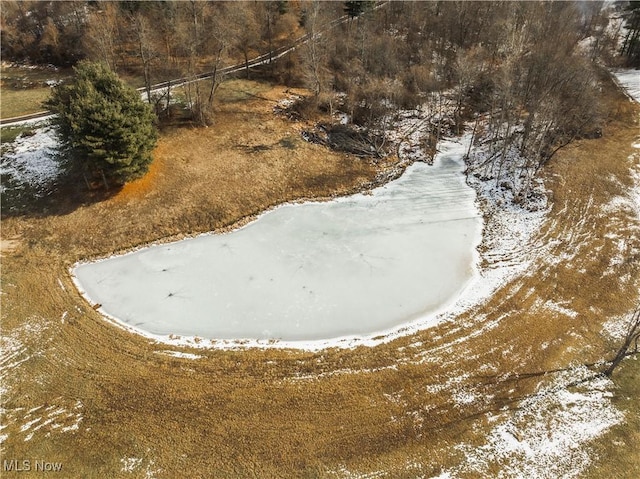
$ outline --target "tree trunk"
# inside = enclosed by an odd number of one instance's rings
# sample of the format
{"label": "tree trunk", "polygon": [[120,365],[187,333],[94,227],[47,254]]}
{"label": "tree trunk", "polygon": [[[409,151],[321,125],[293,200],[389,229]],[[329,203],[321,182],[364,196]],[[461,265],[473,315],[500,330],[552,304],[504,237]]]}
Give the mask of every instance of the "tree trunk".
{"label": "tree trunk", "polygon": [[633,353],[629,351],[630,347],[634,344],[634,349],[633,354],[638,352],[638,343],[640,339],[640,307],[638,307],[632,315],[623,344],[619,349],[616,354],[610,365],[603,373],[606,377],[611,377],[614,371],[619,365],[625,357]]}
{"label": "tree trunk", "polygon": [[109,190],[109,186],[105,175],[104,172],[105,171],[101,169],[100,171],[103,181],[104,184],[106,189]]}

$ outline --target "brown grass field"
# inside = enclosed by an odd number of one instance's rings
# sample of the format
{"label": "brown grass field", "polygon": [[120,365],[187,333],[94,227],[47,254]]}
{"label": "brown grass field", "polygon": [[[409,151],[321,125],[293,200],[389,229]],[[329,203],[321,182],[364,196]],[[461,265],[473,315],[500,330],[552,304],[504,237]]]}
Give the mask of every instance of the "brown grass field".
{"label": "brown grass field", "polygon": [[[318,351],[183,349],[203,357],[194,360],[171,357],[164,352],[176,349],[124,331],[104,319],[81,298],[67,272],[76,261],[123,251],[140,245],[233,226],[276,204],[306,198],[325,198],[367,188],[394,163],[377,164],[335,153],[302,141],[298,132],[304,125],[273,115],[274,102],[286,96],[284,88],[253,82],[235,81],[224,84],[215,125],[207,129],[173,128],[163,132],[150,173],[101,201],[82,201],[66,191],[24,215],[2,218],[2,335],[14,351],[1,357],[4,370],[2,459],[61,461],[64,473],[47,477],[84,478],[251,478],[346,477],[346,470],[392,478],[432,477],[461,462],[464,456],[455,444],[481,444],[489,427],[488,412],[518,410],[518,401],[549,380],[549,375],[527,375],[610,358],[616,347],[598,334],[607,319],[628,314],[638,302],[640,275],[638,220],[625,210],[608,211],[606,205],[631,183],[629,168],[639,163],[631,144],[638,139],[638,108],[608,85],[605,90],[608,120],[601,139],[579,141],[559,153],[545,173],[554,206],[532,246],[551,245],[550,254],[539,258],[531,271],[504,284],[483,304],[449,322],[378,346]],[[615,404],[627,413],[624,422],[592,444],[595,460],[586,478],[640,478],[640,414],[638,410],[640,367],[632,357],[615,373]],[[458,376],[458,385],[484,399],[466,404],[456,403],[445,383]],[[610,266],[618,244],[609,238],[611,232],[627,239],[623,262]],[[574,319],[539,305],[550,299],[579,313]],[[123,470],[123,458],[139,458],[129,473]],[[43,477],[24,472],[2,473],[2,477]]]}

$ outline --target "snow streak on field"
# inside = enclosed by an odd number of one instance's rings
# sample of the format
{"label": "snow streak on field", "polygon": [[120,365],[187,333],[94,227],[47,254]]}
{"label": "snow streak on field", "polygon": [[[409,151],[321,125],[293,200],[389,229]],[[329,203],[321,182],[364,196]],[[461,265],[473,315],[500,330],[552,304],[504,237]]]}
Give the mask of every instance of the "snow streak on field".
{"label": "snow streak on field", "polygon": [[[465,458],[457,466],[444,470],[437,476],[426,475],[418,458],[406,461],[404,468],[407,476],[434,479],[452,479],[474,477],[488,479],[568,479],[580,477],[593,461],[588,443],[625,419],[623,414],[614,407],[611,401],[613,384],[608,378],[594,376],[592,371],[578,366],[560,374],[551,384],[541,387],[539,391],[516,405],[486,414],[489,432],[483,445],[475,446],[463,443],[452,446]],[[394,476],[383,470],[363,473],[350,470],[344,466],[329,472],[331,477],[349,479],[389,478]],[[452,378],[453,383],[459,382]]]}
{"label": "snow streak on field", "polygon": [[[43,354],[42,348],[46,348],[50,340],[47,336],[47,327],[44,323],[42,318],[32,317],[27,319],[22,327],[0,337],[0,394],[3,404],[0,413],[2,420],[0,427],[0,443],[5,442],[9,436],[8,429],[12,425],[12,432],[25,441],[29,441],[37,434],[43,434],[48,437],[53,433],[69,433],[77,430],[82,420],[83,403],[78,400],[72,403],[60,397],[49,400],[46,404],[30,408],[20,407],[5,408],[13,393],[9,385],[13,384],[24,376],[23,365]],[[37,383],[39,378],[30,376],[29,381]]]}
{"label": "snow streak on field", "polygon": [[146,479],[151,479],[155,478],[157,473],[161,473],[162,469],[155,467],[155,464],[153,460],[146,460],[142,458],[132,457],[126,457],[121,459],[121,472],[128,474],[145,474],[138,477],[143,477]]}

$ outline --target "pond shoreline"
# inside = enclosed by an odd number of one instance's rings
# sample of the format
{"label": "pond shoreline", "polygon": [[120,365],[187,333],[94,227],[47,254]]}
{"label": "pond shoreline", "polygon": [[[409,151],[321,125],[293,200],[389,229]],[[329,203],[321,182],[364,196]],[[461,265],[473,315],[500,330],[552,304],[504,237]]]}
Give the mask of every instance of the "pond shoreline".
{"label": "pond shoreline", "polygon": [[247,214],[236,219],[227,224],[215,229],[192,233],[180,233],[166,236],[127,247],[94,255],[90,255],[82,259],[76,260],[68,269],[73,269],[77,265],[95,262],[138,251],[145,248],[213,234],[224,234],[236,231],[252,223],[265,214],[283,206],[313,203],[322,203],[359,194],[369,194],[373,190],[400,178],[412,164],[424,161],[409,159],[405,160],[397,160],[392,164],[380,171],[374,179],[339,193],[321,196],[303,196],[289,200],[277,201],[270,204],[265,204],[263,208],[256,212]]}
{"label": "pond shoreline", "polygon": [[[408,316],[399,324],[390,328],[375,329],[372,333],[349,335],[340,335],[326,339],[303,339],[287,340],[266,338],[262,339],[201,339],[197,336],[181,336],[177,342],[192,346],[203,346],[206,342],[208,347],[227,349],[241,347],[260,347],[276,345],[280,348],[309,349],[314,350],[337,346],[344,347],[351,347],[364,344],[373,345],[385,342],[397,336],[406,335],[433,324],[433,318],[438,317],[463,296],[467,281],[465,281],[457,292],[434,310],[430,310]],[[401,177],[415,161],[401,161],[382,171],[375,180],[349,194],[331,196],[322,198],[300,199],[275,205],[254,215],[248,215],[224,228],[195,235],[179,235],[130,249],[123,253],[112,255],[106,258],[112,258],[133,253],[147,248],[205,236],[214,236],[240,230],[273,210],[286,206],[319,204],[361,194],[366,196],[375,188],[386,185]],[[69,269],[69,275],[83,297],[101,313],[125,328],[141,334],[140,330],[110,315],[94,302],[90,300],[73,273],[78,267],[99,261],[85,261],[74,263]],[[453,152],[452,147],[458,150],[466,150],[466,143],[461,145],[460,139],[446,140],[451,146],[442,150],[443,160],[454,155],[455,161],[464,168],[462,156],[459,151]],[[176,345],[176,337],[145,332],[145,336],[161,342]],[[473,259],[474,270],[479,265],[478,249],[483,239],[480,232],[471,252]],[[458,172],[460,184],[472,191],[467,182],[463,169]],[[478,202],[474,191],[472,203],[478,214],[477,218],[482,218],[483,214],[477,208]],[[468,136],[461,139],[463,143],[469,140]],[[432,181],[439,181],[436,176]],[[430,207],[430,211],[437,211]]]}

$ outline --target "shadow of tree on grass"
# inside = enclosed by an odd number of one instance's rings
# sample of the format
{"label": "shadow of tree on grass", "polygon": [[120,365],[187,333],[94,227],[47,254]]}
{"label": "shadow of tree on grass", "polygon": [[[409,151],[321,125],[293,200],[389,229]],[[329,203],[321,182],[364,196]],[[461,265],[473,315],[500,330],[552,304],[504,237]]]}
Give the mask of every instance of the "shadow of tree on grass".
{"label": "shadow of tree on grass", "polygon": [[119,186],[106,186],[96,181],[89,182],[78,173],[60,175],[55,181],[43,187],[37,187],[24,183],[20,183],[10,177],[2,177],[2,191],[0,201],[0,210],[2,218],[23,217],[40,218],[50,216],[60,216],[68,214],[81,207],[107,200],[117,194],[123,188]]}

